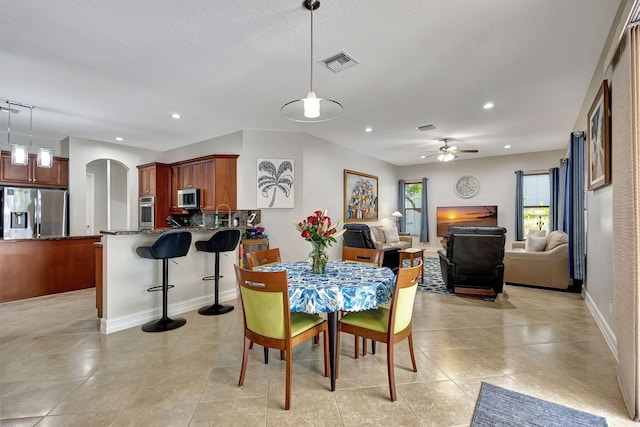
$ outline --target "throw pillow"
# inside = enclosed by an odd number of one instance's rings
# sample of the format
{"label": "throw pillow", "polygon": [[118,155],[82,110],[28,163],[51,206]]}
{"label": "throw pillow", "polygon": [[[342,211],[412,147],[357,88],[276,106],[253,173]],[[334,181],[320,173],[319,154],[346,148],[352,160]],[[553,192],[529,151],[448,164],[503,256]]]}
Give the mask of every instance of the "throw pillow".
{"label": "throw pillow", "polygon": [[383,228],[380,226],[373,226],[369,229],[371,230],[372,239],[374,242],[385,243],[386,243]]}
{"label": "throw pillow", "polygon": [[384,231],[385,239],[387,243],[396,243],[400,241],[398,230],[395,226],[390,228],[385,228]]}
{"label": "throw pillow", "polygon": [[560,230],[555,230],[550,233],[546,238],[547,239],[546,246],[544,250],[548,251],[562,244],[568,243],[568,235]]}
{"label": "throw pillow", "polygon": [[546,233],[546,230],[541,230],[529,229],[527,232],[526,236],[527,238],[532,237],[545,237]]}
{"label": "throw pillow", "polygon": [[539,252],[544,251],[545,247],[547,243],[546,237],[528,237],[526,241],[525,247],[525,251],[534,252]]}

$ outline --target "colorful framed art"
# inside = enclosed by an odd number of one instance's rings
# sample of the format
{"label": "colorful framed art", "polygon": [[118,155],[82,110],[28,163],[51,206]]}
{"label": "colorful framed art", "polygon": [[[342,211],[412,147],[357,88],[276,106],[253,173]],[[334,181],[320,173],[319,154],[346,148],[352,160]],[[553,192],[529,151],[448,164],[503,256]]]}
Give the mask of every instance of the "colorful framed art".
{"label": "colorful framed art", "polygon": [[344,222],[351,222],[374,221],[378,219],[378,177],[371,175],[344,169]]}

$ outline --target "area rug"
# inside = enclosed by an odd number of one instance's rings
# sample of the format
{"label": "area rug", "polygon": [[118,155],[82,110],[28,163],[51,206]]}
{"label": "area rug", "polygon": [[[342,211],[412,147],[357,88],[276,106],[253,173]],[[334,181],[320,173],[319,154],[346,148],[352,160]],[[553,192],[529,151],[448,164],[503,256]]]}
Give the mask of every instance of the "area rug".
{"label": "area rug", "polygon": [[605,418],[557,404],[512,391],[487,383],[483,382],[472,421],[471,427],[517,426],[522,427],[558,427],[581,426],[603,427],[608,425]]}
{"label": "area rug", "polygon": [[[423,257],[424,279],[424,283],[420,282],[418,286],[418,290],[443,294],[455,295],[461,297],[479,299],[485,301],[493,302],[496,298],[496,297],[491,290],[489,295],[487,289],[472,289],[468,288],[464,289],[460,289],[460,292],[451,293],[446,287],[442,276],[439,258],[427,257]],[[403,260],[403,267],[410,267],[410,260]]]}

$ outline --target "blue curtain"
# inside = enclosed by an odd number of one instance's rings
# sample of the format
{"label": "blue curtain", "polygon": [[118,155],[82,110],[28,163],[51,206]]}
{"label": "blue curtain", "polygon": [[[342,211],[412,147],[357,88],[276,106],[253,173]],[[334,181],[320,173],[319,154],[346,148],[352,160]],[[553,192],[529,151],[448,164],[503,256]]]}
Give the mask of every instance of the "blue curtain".
{"label": "blue curtain", "polygon": [[516,176],[516,181],[515,204],[515,241],[522,241],[524,236],[524,230],[523,207],[523,170],[518,170],[515,172]]}
{"label": "blue curtain", "polygon": [[559,184],[559,167],[549,168],[549,177],[550,199],[549,211],[550,231],[558,230],[559,211],[561,210],[561,206],[559,202],[560,191]]}
{"label": "blue curtain", "polygon": [[429,234],[428,211],[428,193],[427,188],[428,178],[422,178],[422,204],[420,222],[420,242],[429,242]]}
{"label": "blue curtain", "polygon": [[585,276],[585,252],[584,243],[585,235],[584,212],[584,132],[572,133],[570,147],[567,170],[565,209],[565,230],[568,234],[569,246],[569,275],[572,279],[583,281]]}
{"label": "blue curtain", "polygon": [[557,223],[558,230],[566,231],[565,224],[565,216],[566,194],[567,167],[568,163],[568,159],[562,159],[560,162],[558,169],[559,169],[558,196],[558,207],[557,212],[558,216]]}
{"label": "blue curtain", "polygon": [[399,232],[403,232],[406,228],[406,223],[405,200],[405,180],[399,180],[397,207],[398,211],[404,216],[399,219]]}

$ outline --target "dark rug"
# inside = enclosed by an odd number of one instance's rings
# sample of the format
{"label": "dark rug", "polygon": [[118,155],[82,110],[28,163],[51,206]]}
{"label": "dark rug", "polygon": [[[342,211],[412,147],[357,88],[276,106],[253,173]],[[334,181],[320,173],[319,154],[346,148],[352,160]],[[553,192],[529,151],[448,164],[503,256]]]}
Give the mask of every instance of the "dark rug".
{"label": "dark rug", "polygon": [[557,404],[512,391],[490,384],[483,382],[473,418],[471,427],[521,426],[526,427],[557,427],[584,426],[603,427],[608,426],[605,418]]}
{"label": "dark rug", "polygon": [[[424,283],[420,282],[418,286],[419,290],[443,294],[447,294],[493,302],[497,296],[491,290],[489,295],[486,289],[471,289],[473,288],[460,289],[454,293],[449,292],[444,283],[442,276],[439,258],[427,257],[423,257],[424,279]],[[403,267],[409,267],[410,263],[409,260],[403,260]]]}

